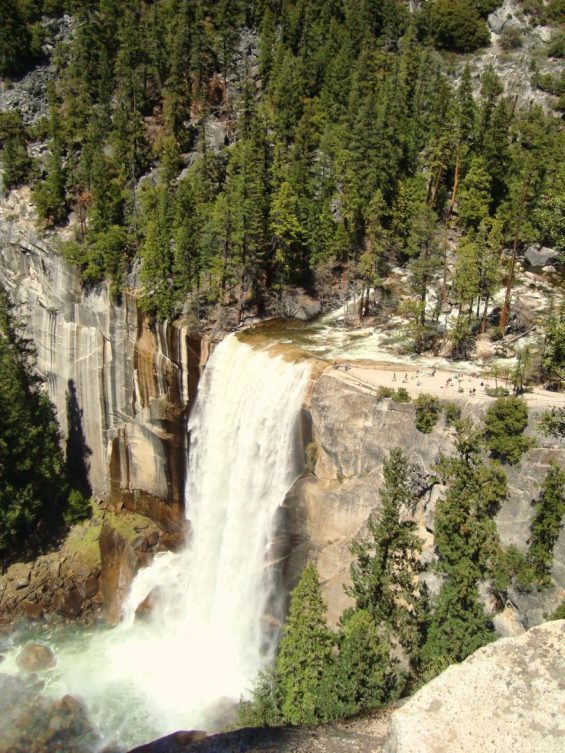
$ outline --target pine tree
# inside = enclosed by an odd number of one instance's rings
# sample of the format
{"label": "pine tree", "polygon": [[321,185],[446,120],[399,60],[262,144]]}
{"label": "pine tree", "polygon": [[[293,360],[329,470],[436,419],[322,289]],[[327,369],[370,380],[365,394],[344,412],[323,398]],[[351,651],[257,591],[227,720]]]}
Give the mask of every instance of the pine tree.
{"label": "pine tree", "polygon": [[488,571],[496,540],[496,529],[493,519],[507,491],[506,475],[497,463],[484,464],[481,455],[482,445],[482,430],[466,418],[456,423],[456,455],[443,460],[438,468],[447,487],[445,493],[438,503],[436,510],[435,539],[441,568],[446,574],[456,576],[465,572],[475,581]]}
{"label": "pine tree", "polygon": [[388,645],[369,612],[361,609],[355,609],[347,616],[342,626],[339,639],[339,654],[337,668],[337,690],[339,701],[342,706],[341,714],[348,716],[373,709],[390,700],[396,690],[396,678]]}
{"label": "pine tree", "polygon": [[6,190],[10,190],[30,180],[32,169],[32,160],[28,151],[27,140],[27,130],[24,125],[20,111],[11,113],[4,113],[0,121],[0,142],[3,147],[2,157],[3,165],[3,185]]}
{"label": "pine tree", "polygon": [[482,157],[473,157],[469,169],[462,181],[458,202],[458,213],[459,217],[466,227],[476,229],[488,215],[491,201],[491,186],[492,182],[485,161]]}
{"label": "pine tree", "polygon": [[410,481],[407,458],[400,448],[394,448],[383,465],[384,484],[380,492],[382,510],[379,521],[372,515],[368,522],[368,535],[366,539],[354,542],[351,548],[354,560],[351,566],[352,585],[346,590],[356,601],[357,608],[368,611],[376,624],[384,626],[395,639],[399,641],[412,657],[416,655],[419,640],[418,633],[419,586],[417,577],[420,569],[420,555],[422,544],[415,530],[415,524],[400,519],[401,514],[411,507],[414,501],[410,486]]}
{"label": "pine tree", "polygon": [[494,639],[494,632],[478,600],[478,581],[488,575],[496,564],[499,545],[494,518],[507,491],[506,476],[497,464],[484,465],[481,457],[482,433],[468,418],[455,423],[455,437],[456,455],[443,459],[438,469],[447,487],[436,508],[435,523],[435,539],[439,570],[445,577],[439,596],[435,599],[427,630],[426,640],[421,653],[421,666],[425,679],[429,679],[452,663],[461,661],[482,645]]}
{"label": "pine tree", "polygon": [[34,372],[34,352],[29,342],[19,334],[11,306],[4,290],[0,285],[0,553],[5,561],[17,555],[32,555],[42,543],[59,532],[67,503],[68,493],[64,460],[60,445],[60,434],[53,407],[43,390],[41,381]]}
{"label": "pine tree", "polygon": [[288,616],[280,643],[275,666],[275,675],[281,699],[280,712],[282,722],[293,724],[310,724],[326,720],[331,716],[330,710],[334,703],[330,680],[333,675],[335,637],[327,626],[325,617],[326,609],[322,599],[319,581],[315,566],[310,562],[306,567],[298,584],[292,592]]}
{"label": "pine tree", "polygon": [[528,560],[537,576],[545,584],[549,583],[553,560],[554,547],[559,537],[565,514],[565,471],[558,463],[552,462],[543,482],[541,491],[537,499],[532,502],[534,509],[534,515],[531,525],[531,532],[528,553]]}
{"label": "pine tree", "polygon": [[298,203],[296,195],[288,181],[283,181],[274,196],[271,206],[269,228],[271,233],[274,253],[273,259],[277,280],[281,283],[290,282],[294,276],[298,274],[302,268],[303,230],[298,218]]}
{"label": "pine tree", "polygon": [[499,398],[487,410],[484,421],[486,442],[493,457],[512,465],[518,464],[523,453],[533,446],[533,439],[523,435],[528,423],[528,406],[522,398],[512,396]]}

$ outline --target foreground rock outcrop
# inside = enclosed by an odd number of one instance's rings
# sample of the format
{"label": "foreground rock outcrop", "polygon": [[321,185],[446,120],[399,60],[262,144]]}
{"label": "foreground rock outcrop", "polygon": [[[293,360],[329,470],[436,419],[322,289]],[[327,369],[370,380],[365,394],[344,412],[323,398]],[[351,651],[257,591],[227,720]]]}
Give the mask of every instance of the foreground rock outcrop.
{"label": "foreground rock outcrop", "polygon": [[565,745],[565,620],[540,625],[517,638],[502,639],[479,650],[459,665],[452,666],[425,686],[401,708],[392,715],[390,735],[383,753],[499,753],[506,751],[521,753],[562,753]]}
{"label": "foreground rock outcrop", "polygon": [[261,729],[247,729],[201,738],[201,733],[179,732],[137,748],[129,753],[305,753],[478,753],[562,753],[565,742],[565,620],[543,624],[516,638],[501,639],[479,650],[461,664],[452,666],[425,686],[391,714],[389,710],[349,721],[316,727]]}

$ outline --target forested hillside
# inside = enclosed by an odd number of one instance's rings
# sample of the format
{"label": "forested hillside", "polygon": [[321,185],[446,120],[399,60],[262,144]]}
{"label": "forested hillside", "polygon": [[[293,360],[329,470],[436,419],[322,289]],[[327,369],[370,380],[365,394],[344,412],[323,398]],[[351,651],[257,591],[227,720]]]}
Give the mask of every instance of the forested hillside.
{"label": "forested hillside", "polygon": [[[81,268],[85,286],[109,278],[118,297],[132,268],[144,307],[160,317],[183,315],[197,325],[212,304],[219,313],[228,307],[235,323],[250,309],[261,312],[287,286],[302,286],[324,297],[338,278],[367,289],[381,286],[393,266],[408,267],[412,297],[405,309],[412,322],[412,346],[420,351],[435,343],[442,305],[448,300],[459,309],[450,334],[455,355],[465,355],[473,336],[487,326],[487,313],[495,291],[507,280],[511,292],[516,256],[532,241],[563,250],[564,143],[557,110],[545,112],[504,97],[501,81],[488,68],[476,82],[460,54],[491,43],[484,17],[501,4],[495,0],[404,2],[400,0],[258,0],[254,2],[186,0],[19,1],[2,3],[3,25],[14,32],[3,36],[0,70],[10,76],[41,58],[41,14],[73,13],[72,32],[51,59],[58,74],[49,92],[50,116],[27,127],[17,112],[1,114],[5,188],[31,181],[38,210],[47,228],[70,222],[76,238],[62,246],[63,253]],[[563,1],[522,3],[533,23],[551,23],[556,29],[546,54],[562,56]],[[442,280],[434,312],[427,299],[432,280]],[[30,145],[47,139],[49,150],[32,160]],[[505,305],[499,325],[504,332],[509,312]]]}

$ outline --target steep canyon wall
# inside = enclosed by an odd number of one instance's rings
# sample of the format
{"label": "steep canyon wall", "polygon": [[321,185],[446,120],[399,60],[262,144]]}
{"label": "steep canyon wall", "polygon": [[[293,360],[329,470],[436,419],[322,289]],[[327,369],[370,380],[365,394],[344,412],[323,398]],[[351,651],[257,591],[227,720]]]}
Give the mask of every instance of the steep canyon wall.
{"label": "steep canyon wall", "polygon": [[106,498],[111,506],[127,508],[150,516],[166,529],[177,529],[183,518],[183,497],[185,468],[186,410],[196,392],[201,360],[201,342],[182,328],[163,323],[153,324],[138,309],[133,297],[125,295],[120,302],[112,301],[106,284],[99,285],[88,291],[82,289],[77,271],[50,248],[40,236],[24,224],[2,220],[0,224],[0,275],[37,350],[37,368],[45,379],[50,397],[54,402],[67,449],[85,460],[93,493]]}

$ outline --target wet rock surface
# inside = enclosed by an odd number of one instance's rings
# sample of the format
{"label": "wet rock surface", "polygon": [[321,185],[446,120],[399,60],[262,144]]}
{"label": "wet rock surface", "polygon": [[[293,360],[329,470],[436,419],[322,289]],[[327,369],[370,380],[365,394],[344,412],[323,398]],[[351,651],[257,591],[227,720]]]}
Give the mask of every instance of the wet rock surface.
{"label": "wet rock surface", "polygon": [[39,643],[29,643],[21,650],[16,659],[16,662],[19,668],[28,672],[35,672],[51,668],[56,665],[56,658],[54,653],[49,647]]}
{"label": "wet rock surface", "polygon": [[43,685],[34,675],[24,677],[0,674],[0,753],[91,753],[100,747],[101,739],[89,720],[84,706],[80,700],[70,695],[55,700],[47,697],[41,693]]}

